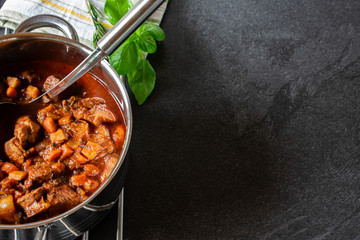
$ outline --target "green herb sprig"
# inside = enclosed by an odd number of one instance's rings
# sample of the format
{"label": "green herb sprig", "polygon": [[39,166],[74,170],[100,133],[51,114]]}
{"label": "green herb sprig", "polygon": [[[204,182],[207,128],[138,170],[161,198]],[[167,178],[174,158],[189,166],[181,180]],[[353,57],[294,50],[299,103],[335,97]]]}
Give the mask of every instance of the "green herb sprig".
{"label": "green herb sprig", "polygon": [[[146,53],[154,53],[157,49],[157,45],[156,41],[163,41],[165,38],[165,32],[158,26],[153,24],[145,23],[136,30],[109,58],[110,63],[119,75],[127,75],[129,85],[139,105],[144,103],[155,87],[156,75],[155,71],[148,60],[146,58]],[[104,10],[106,19],[114,26],[133,6],[132,2],[129,0],[106,0]],[[90,3],[89,4],[89,10],[95,26],[95,31],[93,40],[95,47],[98,40],[104,35],[103,26],[99,23],[98,18],[100,12]]]}
{"label": "green herb sprig", "polygon": [[94,33],[93,34],[93,40],[94,48],[96,48],[96,45],[99,40],[103,37],[106,32],[106,30],[105,28],[98,19],[100,14],[102,16],[104,15],[90,2],[88,2],[88,4],[89,12],[92,18],[95,29]]}

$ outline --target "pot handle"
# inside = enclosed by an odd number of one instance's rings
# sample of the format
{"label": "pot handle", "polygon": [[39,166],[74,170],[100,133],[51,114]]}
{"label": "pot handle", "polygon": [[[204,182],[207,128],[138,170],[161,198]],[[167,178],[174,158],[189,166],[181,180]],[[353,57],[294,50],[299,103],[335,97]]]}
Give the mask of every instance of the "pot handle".
{"label": "pot handle", "polygon": [[65,36],[72,39],[72,40],[79,41],[78,36],[76,31],[74,28],[70,23],[63,19],[57,16],[46,14],[42,14],[44,15],[38,15],[31,17],[27,19],[21,23],[20,24],[14,32],[15,33],[25,32],[29,32],[35,29],[41,28],[44,27],[51,27],[61,31]]}

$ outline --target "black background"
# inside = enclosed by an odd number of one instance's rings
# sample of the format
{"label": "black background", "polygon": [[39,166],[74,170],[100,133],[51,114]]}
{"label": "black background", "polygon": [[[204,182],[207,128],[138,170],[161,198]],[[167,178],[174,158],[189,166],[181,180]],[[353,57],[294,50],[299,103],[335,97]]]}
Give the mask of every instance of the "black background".
{"label": "black background", "polygon": [[146,239],[223,239],[360,239],[360,160],[360,126],[358,121],[360,116],[360,1],[305,0],[301,1],[171,0],[162,23],[167,38],[149,58],[157,73],[156,89],[143,106],[138,106],[131,94],[134,119],[134,127],[130,150],[131,161],[125,188],[125,239],[133,240]]}

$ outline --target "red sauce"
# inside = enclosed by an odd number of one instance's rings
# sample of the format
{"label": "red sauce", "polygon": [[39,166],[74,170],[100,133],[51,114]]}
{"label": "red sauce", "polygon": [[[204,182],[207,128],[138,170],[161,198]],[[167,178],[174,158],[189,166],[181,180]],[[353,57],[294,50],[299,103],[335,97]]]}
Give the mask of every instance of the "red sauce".
{"label": "red sauce", "polygon": [[[106,87],[93,75],[86,74],[50,104],[41,103],[24,105],[0,105],[0,111],[3,116],[0,120],[0,146],[5,146],[0,153],[0,219],[0,223],[16,223],[30,222],[48,218],[70,209],[83,201],[93,193],[107,178],[115,165],[122,150],[125,133],[125,127],[122,114],[117,102],[111,95]],[[55,80],[67,75],[74,67],[61,63],[46,61],[35,61],[28,63],[20,63],[15,66],[0,67],[0,74],[4,88],[10,88],[9,81],[5,79],[9,76],[21,79],[21,87],[15,87],[20,100],[28,99],[31,94],[24,90],[30,86],[44,92],[45,82],[49,82],[48,76],[53,75]],[[23,72],[27,70],[35,73],[36,78],[29,83]],[[10,96],[7,92],[2,92],[3,97]]]}

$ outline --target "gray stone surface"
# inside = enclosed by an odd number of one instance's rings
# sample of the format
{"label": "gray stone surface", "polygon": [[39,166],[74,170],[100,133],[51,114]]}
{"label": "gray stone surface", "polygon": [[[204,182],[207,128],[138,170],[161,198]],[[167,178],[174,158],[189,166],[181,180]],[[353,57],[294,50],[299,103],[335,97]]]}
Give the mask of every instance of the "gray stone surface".
{"label": "gray stone surface", "polygon": [[130,152],[132,157],[126,187],[125,239],[222,239],[360,239],[360,191],[359,187],[360,169],[359,151],[360,85],[360,1],[246,1],[184,0],[170,2],[163,24],[167,37],[156,54],[149,57],[158,75],[155,91],[143,106],[134,106],[134,129]]}

